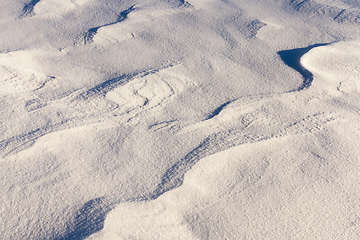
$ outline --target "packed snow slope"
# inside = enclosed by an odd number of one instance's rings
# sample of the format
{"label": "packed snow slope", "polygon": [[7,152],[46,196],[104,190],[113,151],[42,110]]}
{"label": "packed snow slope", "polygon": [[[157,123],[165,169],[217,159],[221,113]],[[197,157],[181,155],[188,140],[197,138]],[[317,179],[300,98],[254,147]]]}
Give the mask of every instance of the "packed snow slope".
{"label": "packed snow slope", "polygon": [[95,0],[1,0],[0,9],[0,188],[0,239],[60,240],[79,239],[355,239],[360,239],[360,2],[356,0],[232,0],[228,1],[212,0],[105,1]]}

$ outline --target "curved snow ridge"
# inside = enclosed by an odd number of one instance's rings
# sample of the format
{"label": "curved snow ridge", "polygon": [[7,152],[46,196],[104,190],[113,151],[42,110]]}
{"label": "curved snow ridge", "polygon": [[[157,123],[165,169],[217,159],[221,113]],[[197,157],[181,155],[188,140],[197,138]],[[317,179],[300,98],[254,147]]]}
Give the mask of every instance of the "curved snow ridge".
{"label": "curved snow ridge", "polygon": [[[256,153],[257,146],[265,146],[270,142],[274,143],[283,137],[294,135],[301,137],[322,131],[325,124],[335,121],[339,113],[319,112],[324,109],[324,104],[329,98],[338,96],[332,92],[345,93],[336,86],[343,80],[355,82],[356,88],[346,94],[355,91],[359,92],[360,60],[360,42],[345,42],[318,47],[311,50],[300,59],[303,66],[314,74],[315,82],[308,91],[302,91],[270,96],[268,99],[253,99],[256,103],[251,104],[243,111],[241,101],[236,109],[234,103],[230,103],[221,108],[219,114],[206,121],[214,121],[218,116],[223,118],[222,123],[229,119],[236,121],[242,114],[254,118],[251,124],[214,134],[205,139],[203,143],[184,158],[170,168],[163,177],[158,189],[154,191],[148,201],[122,203],[109,213],[105,221],[104,229],[88,239],[198,239],[203,239],[207,234],[205,230],[199,234],[195,232],[189,216],[208,208],[215,204],[223,198],[230,195],[235,188],[240,192],[259,181],[264,175],[274,159],[250,157]],[[323,100],[309,102],[309,97],[322,89],[328,97]],[[291,123],[290,119],[300,113],[308,115],[297,121]],[[240,115],[235,117],[221,116],[234,114]],[[304,110],[299,111],[299,106]]]}
{"label": "curved snow ridge", "polygon": [[106,216],[104,229],[88,238],[89,240],[122,239],[141,239],[145,240],[149,239],[185,239],[194,240],[203,238],[194,233],[191,221],[188,216],[211,206],[231,193],[234,188],[246,188],[254,184],[261,179],[270,163],[265,159],[258,160],[238,157],[244,155],[244,151],[249,153],[251,149],[241,146],[224,151],[204,158],[190,170],[187,173],[180,187],[171,191],[165,193],[154,201],[130,202],[120,204]]}
{"label": "curved snow ridge", "polygon": [[27,4],[25,5],[21,14],[19,18],[24,18],[36,16],[51,18],[54,17],[58,17],[79,7],[89,2],[91,0],[32,0]]}
{"label": "curved snow ridge", "polygon": [[[97,33],[100,28],[109,27],[118,23],[123,22],[126,18],[127,20],[128,15],[135,10],[136,10],[135,5],[134,5],[129,8],[121,12],[120,13],[117,20],[115,22],[106,24],[101,26],[91,28],[85,33],[84,40],[84,44],[91,43],[93,42],[93,39]],[[127,33],[121,32],[116,33],[119,34],[118,37],[122,37],[123,40],[130,38],[134,35],[130,34],[131,35],[130,37]]]}
{"label": "curved snow ridge", "polygon": [[279,51],[278,54],[284,63],[295,70],[301,74],[303,78],[303,82],[301,86],[298,88],[291,91],[291,92],[300,91],[307,89],[311,86],[314,79],[314,78],[313,74],[300,63],[300,59],[308,52],[312,49],[318,47],[328,45],[326,44],[316,44],[304,48],[300,48],[288,50]]}
{"label": "curved snow ridge", "polygon": [[[360,91],[360,41],[350,41],[346,42],[340,42],[312,49],[300,59],[301,64],[313,74],[316,80],[312,84],[312,88],[317,91],[326,93],[335,96],[341,93]],[[350,85],[353,87],[345,87]]]}
{"label": "curved snow ridge", "polygon": [[[257,124],[253,122],[252,127],[245,126],[245,127],[238,126],[238,128],[226,131],[222,131],[211,135],[204,140],[200,145],[189,153],[182,159],[169,168],[167,172],[163,175],[162,180],[155,191],[151,194],[150,199],[155,199],[167,192],[182,185],[184,177],[191,168],[204,158],[210,155],[215,154],[240,145],[248,144],[266,141],[294,135],[303,135],[313,134],[322,130],[326,124],[337,119],[336,115],[329,113],[318,113],[290,123],[283,127],[280,117],[273,116],[273,119],[262,119]],[[274,122],[273,125],[264,125],[264,122],[268,122],[270,121]],[[256,112],[257,117],[261,118],[261,112]]]}
{"label": "curved snow ridge", "polygon": [[[188,7],[183,8],[179,8],[175,9],[170,8],[157,10],[144,8],[131,8],[131,11],[128,12],[126,16],[126,22],[125,18],[120,21],[95,28],[92,30],[96,29],[96,35],[94,34],[89,42],[94,42],[95,44],[102,45],[106,46],[110,44],[115,44],[134,37],[137,37],[143,30],[145,28],[152,26],[154,21],[162,21],[166,20],[166,17],[175,14],[180,11],[184,11],[188,9]],[[137,10],[139,11],[132,11]]]}
{"label": "curved snow ridge", "polygon": [[[244,129],[259,122],[259,119],[270,122],[282,122],[282,119],[276,119],[276,111],[270,106],[276,102],[276,108],[283,106],[288,112],[293,106],[288,102],[296,102],[297,107],[301,107],[309,104],[310,99],[328,99],[348,91],[350,92],[359,91],[359,70],[360,62],[359,58],[360,54],[360,42],[342,42],[330,44],[317,44],[304,48],[282,51],[278,52],[280,56],[287,65],[300,73],[304,79],[303,83],[299,88],[292,91],[281,94],[272,94],[246,97],[226,102],[212,113],[209,118],[184,128],[180,133],[183,134],[194,131],[204,131],[213,134],[235,127]],[[316,114],[312,112],[309,116],[316,115],[324,110],[320,108],[316,107],[318,109]],[[295,119],[288,121],[294,121]]]}
{"label": "curved snow ridge", "polygon": [[137,36],[139,32],[141,32],[144,27],[149,26],[148,22],[153,22],[159,19],[178,13],[179,11],[183,11],[188,9],[192,6],[188,2],[181,0],[177,0],[175,1],[167,1],[164,8],[156,9],[151,4],[147,4],[133,5],[127,9],[119,13],[118,18],[116,21],[99,26],[94,27],[90,29],[85,33],[84,38],[84,43],[94,43],[100,45],[106,45],[118,43],[123,41]]}
{"label": "curved snow ridge", "polygon": [[39,16],[48,17],[56,17],[60,16],[65,13],[69,12],[89,2],[91,0],[40,0],[34,7],[34,13]]}

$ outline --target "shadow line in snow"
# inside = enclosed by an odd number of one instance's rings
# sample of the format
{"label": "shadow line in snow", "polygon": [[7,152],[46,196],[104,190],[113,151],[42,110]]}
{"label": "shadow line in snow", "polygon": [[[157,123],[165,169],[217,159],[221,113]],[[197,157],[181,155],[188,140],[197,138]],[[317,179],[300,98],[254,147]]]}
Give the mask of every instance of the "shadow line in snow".
{"label": "shadow line in snow", "polygon": [[208,156],[233,147],[248,143],[255,143],[292,134],[307,133],[311,133],[320,129],[323,124],[334,120],[333,116],[321,113],[308,116],[298,121],[290,123],[287,127],[275,130],[269,134],[253,133],[249,132],[245,133],[240,129],[233,129],[213,134],[205,139],[201,144],[190,152],[183,158],[174,164],[166,171],[156,189],[148,194],[124,201],[115,200],[111,200],[104,197],[95,199],[88,202],[79,210],[77,215],[69,225],[66,236],[56,238],[53,240],[69,240],[76,239],[82,240],[94,233],[103,229],[106,215],[119,204],[129,202],[151,201],[156,199],[165,193],[181,186],[184,180],[185,174],[197,163],[202,159]]}
{"label": "shadow line in snow", "polygon": [[19,17],[19,19],[30,17],[34,15],[34,8],[36,4],[40,2],[40,0],[32,0],[31,2],[25,5],[21,14]]}
{"label": "shadow line in snow", "polygon": [[[202,159],[208,156],[233,147],[249,143],[254,143],[263,141],[288,135],[295,134],[318,131],[322,125],[335,119],[325,114],[321,113],[305,117],[304,119],[290,123],[286,127],[276,128],[266,133],[262,132],[250,132],[243,129],[231,129],[213,134],[204,139],[202,143],[195,148],[178,161],[168,168],[162,176],[158,186],[152,191],[147,194],[127,201],[148,201],[156,199],[165,193],[183,185],[185,175],[192,167]],[[84,204],[74,219],[70,223],[65,235],[53,239],[58,240],[84,239],[93,234],[103,229],[106,215],[120,203],[120,201],[112,200],[103,197],[94,199]],[[300,58],[314,47],[324,46],[328,44],[316,44],[308,47],[282,51],[278,52],[281,58],[287,65],[300,73],[304,79],[302,86],[290,92],[300,91],[311,86],[313,79],[313,74],[300,64]],[[90,89],[81,95],[85,99],[95,96],[105,96],[106,93],[116,87],[126,83],[137,76],[145,76],[160,70],[156,69],[133,74],[125,75],[111,79]],[[208,118],[212,118],[220,113],[231,101],[225,103],[211,113]],[[170,67],[168,66],[159,69]]]}
{"label": "shadow line in snow", "polygon": [[174,164],[166,171],[157,187],[149,196],[146,200],[155,200],[163,194],[182,185],[186,172],[190,170],[194,165],[202,159],[208,156],[240,145],[265,141],[271,139],[297,134],[306,134],[313,133],[320,130],[324,124],[325,124],[336,119],[331,115],[319,113],[318,114],[310,115],[300,120],[289,123],[286,127],[282,127],[274,130],[267,133],[246,131],[242,129],[232,129],[216,133],[209,136],[197,147],[190,152],[183,158]]}
{"label": "shadow line in snow", "polygon": [[[43,136],[52,132],[58,131],[66,129],[66,127],[69,128],[69,123],[71,123],[74,119],[66,119],[54,124],[48,124],[42,127],[40,127],[32,131],[26,133],[11,137],[7,139],[0,141],[0,153],[2,152],[3,156],[6,156],[17,153],[30,147],[34,144],[37,139]],[[71,124],[71,127],[73,127]]]}
{"label": "shadow line in snow", "polygon": [[271,138],[275,136],[265,136],[253,134],[243,134],[241,130],[227,130],[229,131],[220,132],[216,134],[213,134],[205,139],[201,144],[190,152],[183,158],[179,161],[172,165],[165,173],[162,177],[160,182],[155,190],[149,196],[148,200],[155,200],[163,194],[182,185],[186,172],[190,170],[194,165],[202,159],[208,156],[235,146],[241,145],[246,143],[250,143],[263,141]]}
{"label": "shadow line in snow", "polygon": [[78,210],[78,211],[72,223],[70,223],[67,230],[65,235],[53,238],[53,240],[81,240],[85,239],[92,234],[99,231],[103,228],[105,219],[108,212],[115,208],[117,202],[111,201],[109,199],[102,197],[93,199],[84,204],[82,208]]}
{"label": "shadow line in snow", "polygon": [[303,78],[303,82],[301,86],[297,89],[290,91],[291,92],[300,91],[306,89],[310,87],[313,81],[313,74],[302,66],[300,62],[301,57],[311,50],[312,49],[316,47],[324,46],[329,44],[331,43],[324,43],[322,44],[316,44],[303,48],[298,48],[289,50],[285,50],[277,52],[283,62],[287,65],[295,70],[301,74]]}
{"label": "shadow line in snow", "polygon": [[[178,187],[182,185],[185,173],[193,167],[200,159],[220,151],[223,151],[232,147],[248,143],[253,143],[296,133],[300,131],[315,131],[311,125],[320,122],[320,126],[328,121],[331,121],[326,118],[322,119],[322,114],[306,117],[298,123],[294,123],[283,129],[275,129],[270,133],[264,134],[260,132],[258,133],[247,133],[242,129],[234,129],[213,134],[207,137],[199,146],[189,153],[182,159],[169,168],[162,177],[157,189],[149,195],[149,201],[157,198],[166,192]],[[278,54],[284,62],[287,65],[300,73],[304,79],[302,85],[297,89],[290,91],[291,92],[297,92],[309,88],[313,81],[313,74],[302,66],[300,62],[301,57],[315,47],[325,46],[331,43],[325,43],[323,44],[315,44],[304,48],[300,48],[289,50],[279,51]],[[223,109],[225,107],[233,101],[228,101],[213,111],[207,119],[213,118],[220,113]],[[312,118],[318,120],[311,120]]]}
{"label": "shadow line in snow", "polygon": [[[190,170],[195,164],[205,157],[213,154],[242,144],[259,142],[292,134],[317,131],[324,124],[334,119],[324,114],[316,114],[308,117],[296,122],[289,123],[287,127],[283,127],[280,129],[273,129],[267,133],[261,132],[247,132],[242,129],[231,129],[213,134],[204,139],[202,143],[170,167],[167,170],[162,176],[160,182],[154,191],[150,192],[145,195],[128,201],[147,201],[156,199],[165,193],[182,185],[186,172]],[[103,228],[106,215],[119,204],[119,201],[111,201],[104,198],[96,198],[88,202],[79,210],[77,215],[71,222],[65,234],[60,237],[53,238],[56,240],[84,239],[94,233],[99,231]],[[310,87],[313,80],[313,74],[300,64],[300,58],[313,48],[328,45],[326,44],[317,44],[304,48],[299,48],[290,50],[280,51],[278,53],[284,63],[300,73],[304,79],[303,84],[297,89],[289,92],[301,91]],[[85,99],[94,96],[105,96],[106,93],[116,87],[126,83],[137,76],[144,76],[175,65],[171,64],[163,68],[125,75],[111,79],[90,89],[81,95]],[[219,114],[231,101],[225,103],[211,113],[208,118],[211,118]]]}
{"label": "shadow line in snow", "polygon": [[[303,82],[299,88],[289,91],[289,93],[293,92],[297,92],[308,88],[312,85],[313,79],[314,78],[312,73],[303,67],[300,62],[301,57],[314,48],[317,47],[329,45],[331,43],[324,43],[322,44],[316,44],[303,48],[298,48],[289,50],[285,50],[277,52],[281,59],[285,64],[301,74],[303,78]],[[209,115],[205,120],[208,120],[215,117],[216,116],[227,106],[237,100],[231,100],[224,103],[217,108],[211,113]]]}
{"label": "shadow line in snow", "polygon": [[136,72],[129,74],[124,74],[118,77],[113,78],[102,83],[94,87],[79,95],[80,98],[85,100],[88,99],[92,97],[99,96],[105,97],[106,93],[112,90],[117,87],[121,86],[129,82],[135,78],[138,77],[143,77],[160,71],[164,69],[170,68],[178,64],[173,62],[158,68]]}
{"label": "shadow line in snow", "polygon": [[213,111],[205,120],[208,120],[216,116],[227,106],[231,103],[233,102],[233,100],[229,100],[231,101],[228,101],[224,103]]}
{"label": "shadow line in snow", "polygon": [[91,43],[93,42],[93,39],[95,35],[96,35],[98,30],[102,27],[110,26],[111,25],[124,21],[127,17],[132,11],[136,10],[135,5],[134,5],[129,8],[121,12],[118,17],[117,21],[107,24],[89,29],[85,34],[84,39],[84,44]]}

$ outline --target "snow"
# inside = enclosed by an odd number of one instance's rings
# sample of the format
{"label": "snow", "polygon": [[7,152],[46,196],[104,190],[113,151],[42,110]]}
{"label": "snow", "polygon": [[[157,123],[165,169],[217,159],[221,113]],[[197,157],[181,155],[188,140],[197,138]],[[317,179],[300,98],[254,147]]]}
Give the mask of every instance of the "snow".
{"label": "snow", "polygon": [[359,103],[360,91],[360,10],[358,1],[308,1],[270,0],[238,1],[197,0],[186,2],[178,0],[164,1],[107,1],[91,0],[71,1],[45,0],[1,2],[0,15],[0,81],[2,85],[0,92],[0,230],[0,239],[302,239],[360,239],[359,217],[360,173],[359,149],[360,129]]}

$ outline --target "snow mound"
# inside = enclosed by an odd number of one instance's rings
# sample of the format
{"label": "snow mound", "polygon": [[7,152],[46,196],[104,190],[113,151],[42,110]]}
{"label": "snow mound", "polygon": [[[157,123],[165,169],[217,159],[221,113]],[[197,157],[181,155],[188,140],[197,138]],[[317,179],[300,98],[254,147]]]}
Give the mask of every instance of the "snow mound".
{"label": "snow mound", "polygon": [[34,6],[34,12],[36,15],[48,17],[56,17],[73,10],[85,4],[91,0],[42,0]]}
{"label": "snow mound", "polygon": [[123,21],[101,27],[98,29],[96,34],[93,39],[95,44],[103,45],[114,44],[135,37],[140,34],[144,27],[149,27],[151,23],[156,20],[160,20],[162,17],[165,21],[167,15],[168,16],[174,14],[178,11],[169,9],[167,10],[144,10],[131,12],[131,14],[129,14],[124,22]]}
{"label": "snow mound", "polygon": [[43,51],[20,51],[8,53],[0,54],[0,82],[3,86],[0,90],[1,95],[14,95],[23,96],[29,95],[33,91],[40,89],[46,82],[51,81],[52,78],[43,74],[41,69],[36,62],[37,58],[43,55]]}
{"label": "snow mound", "polygon": [[[250,122],[247,126],[227,132],[222,130],[209,137],[192,153],[193,159],[181,162],[169,169],[170,174],[164,176],[168,181],[181,182],[179,187],[169,186],[151,200],[120,203],[106,218],[104,229],[87,239],[215,239],[225,235],[230,239],[257,238],[281,239],[288,238],[308,238],[317,237],[336,238],[344,235],[355,236],[350,226],[356,215],[355,206],[351,203],[357,200],[358,188],[354,189],[349,177],[359,179],[359,152],[356,139],[360,136],[357,130],[359,118],[356,112],[335,107],[327,103],[340,95],[345,97],[359,91],[360,42],[343,42],[314,48],[301,58],[301,63],[314,74],[314,83],[309,89],[261,98],[255,98],[245,105],[239,100],[229,104],[217,115],[207,121],[215,121],[209,128],[220,130],[214,126],[218,123],[230,126],[242,116],[253,112],[257,119]],[[247,141],[246,139],[259,130],[263,134],[288,121],[295,116],[300,117],[310,113],[314,114],[277,131]],[[356,85],[356,89],[350,88],[338,87],[338,82],[351,82]],[[211,148],[218,148],[216,153],[201,157],[201,149],[209,153]],[[206,128],[206,123],[198,123],[197,128]],[[330,112],[335,118],[323,117]],[[347,116],[347,119],[339,118],[340,113]],[[350,149],[345,153],[338,150],[344,148]],[[181,167],[180,164],[189,164],[189,167]],[[236,140],[244,136],[244,142]],[[264,231],[256,231],[259,227]],[[342,197],[347,195],[347,201]],[[322,111],[327,113],[315,114]],[[348,122],[354,118],[358,120]],[[251,133],[246,133],[249,128]]]}
{"label": "snow mound", "polygon": [[301,63],[303,66],[314,74],[316,79],[313,84],[313,87],[320,91],[325,91],[329,93],[338,94],[339,92],[360,91],[360,42],[354,42],[341,42],[312,49],[305,55],[301,59]]}

